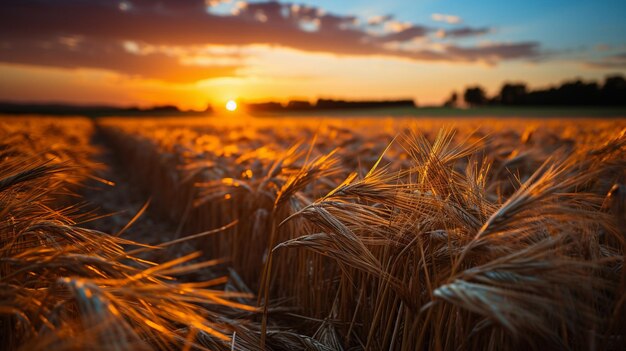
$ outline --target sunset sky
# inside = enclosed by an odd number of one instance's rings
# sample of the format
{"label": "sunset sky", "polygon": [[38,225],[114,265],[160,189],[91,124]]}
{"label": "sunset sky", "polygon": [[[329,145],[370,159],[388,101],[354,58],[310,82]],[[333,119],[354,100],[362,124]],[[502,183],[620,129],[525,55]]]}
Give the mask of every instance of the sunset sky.
{"label": "sunset sky", "polygon": [[208,103],[221,104],[232,98],[246,101],[304,99],[323,97],[356,99],[413,98],[420,104],[440,104],[453,91],[478,83],[494,94],[503,81],[525,81],[532,87],[542,87],[574,77],[602,80],[607,74],[626,73],[626,2],[566,0],[525,1],[397,0],[393,1],[349,0],[295,2],[195,0],[1,0],[0,5],[0,100],[129,105],[175,104],[183,108],[204,108]]}

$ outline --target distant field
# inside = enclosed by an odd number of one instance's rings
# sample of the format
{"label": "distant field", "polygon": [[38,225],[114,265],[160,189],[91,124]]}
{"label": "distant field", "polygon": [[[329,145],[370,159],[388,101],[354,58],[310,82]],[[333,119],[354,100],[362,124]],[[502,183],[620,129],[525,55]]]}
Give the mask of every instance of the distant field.
{"label": "distant field", "polygon": [[347,116],[353,117],[376,116],[392,116],[437,117],[447,117],[451,118],[460,117],[502,117],[531,118],[535,117],[548,118],[569,118],[574,117],[579,118],[583,117],[598,118],[626,118],[626,108],[620,107],[610,108],[612,107],[483,107],[462,109],[458,108],[432,107],[422,107],[418,108],[403,108],[371,109],[365,110],[353,109],[322,111],[324,110],[293,112],[287,112],[259,114],[259,115],[314,116],[334,116],[338,117]]}
{"label": "distant field", "polygon": [[[546,109],[473,109],[417,109],[408,116],[404,110],[346,111],[322,119],[290,115],[255,118],[234,114],[189,118],[0,118],[1,149],[0,211],[0,287],[4,328],[14,331],[10,348],[46,349],[52,347],[88,348],[95,339],[113,349],[141,345],[161,349],[191,347],[215,350],[414,350],[623,349],[626,344],[626,269],[624,265],[626,234],[626,120],[621,118],[589,118],[585,111],[545,121]],[[149,201],[146,212],[137,210],[130,227],[83,229],[88,219],[105,213],[77,211],[73,206],[86,194],[103,208],[133,193]],[[120,174],[116,186],[106,180],[106,168]],[[106,191],[123,184],[129,189],[107,196]],[[150,232],[157,221],[172,232]],[[104,192],[94,192],[93,180],[106,185]],[[146,215],[151,223],[150,230],[141,231]]]}
{"label": "distant field", "polygon": [[[375,117],[408,117],[431,118],[464,118],[468,117],[481,118],[626,118],[626,107],[513,107],[491,106],[489,107],[459,108],[437,107],[430,107],[408,108],[404,107],[360,109],[354,108],[334,110],[327,109],[300,110],[269,112],[257,112],[251,114],[258,117],[356,117],[360,118]],[[218,109],[214,112],[186,111],[179,111],[175,109],[158,109],[152,110],[124,109],[109,107],[54,106],[56,105],[30,106],[26,105],[19,107],[23,110],[18,115],[25,116],[31,115],[72,116],[84,116],[96,118],[111,116],[117,116],[127,118],[149,118],[153,117],[164,118],[170,117],[187,118],[195,118],[205,116],[211,116],[221,118],[230,118],[234,115]],[[11,107],[3,109],[0,105],[0,111],[11,111]],[[11,116],[10,112],[3,112],[5,116]]]}

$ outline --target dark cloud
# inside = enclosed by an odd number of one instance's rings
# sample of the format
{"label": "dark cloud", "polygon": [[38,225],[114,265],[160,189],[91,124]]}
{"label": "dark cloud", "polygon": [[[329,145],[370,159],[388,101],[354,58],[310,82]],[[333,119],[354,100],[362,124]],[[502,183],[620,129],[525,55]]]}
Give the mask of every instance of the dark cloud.
{"label": "dark cloud", "polygon": [[587,62],[585,65],[592,68],[605,69],[626,69],[626,52],[620,53],[607,56],[601,59],[594,61]]}
{"label": "dark cloud", "polygon": [[[136,8],[145,8],[158,10],[173,11],[182,11],[201,10],[205,8],[205,2],[201,0],[124,0],[122,1],[117,1],[119,5],[119,3],[126,3],[131,5],[129,9]],[[109,3],[115,3],[115,1],[109,1]]]}
{"label": "dark cloud", "polygon": [[535,59],[540,57],[539,44],[535,42],[524,42],[522,43],[515,43],[511,44],[507,43],[502,43],[490,44],[477,47],[465,47],[449,46],[446,52],[453,57],[457,57],[461,60],[479,61],[483,61],[491,63],[495,63],[502,60],[506,60],[524,58],[531,58]]}
{"label": "dark cloud", "polygon": [[541,58],[539,50],[539,44],[535,42],[520,43],[512,44],[499,43],[484,45],[477,47],[464,47],[453,45],[446,45],[443,51],[422,50],[420,51],[404,52],[407,57],[417,60],[432,61],[467,62],[481,62],[491,64],[495,64],[503,60],[524,59],[531,59],[535,60]]}
{"label": "dark cloud", "polygon": [[247,17],[253,19],[265,18],[265,20],[275,24],[281,22],[285,22],[289,20],[288,16],[286,16],[288,13],[288,9],[283,5],[277,2],[267,2],[263,3],[248,3],[245,7],[241,9],[238,15],[241,17]]}
{"label": "dark cloud", "polygon": [[320,30],[331,31],[339,31],[346,30],[352,26],[356,24],[357,18],[354,16],[341,16],[330,14],[325,14],[317,18],[320,20]]}
{"label": "dark cloud", "polygon": [[[323,52],[341,55],[372,55],[398,57],[416,60],[449,61],[484,61],[495,62],[500,60],[532,58],[538,55],[538,43],[496,44],[491,46],[462,48],[454,46],[446,46],[444,51],[414,50],[394,48],[386,43],[412,41],[417,38],[425,38],[436,30],[418,25],[410,25],[396,32],[376,33],[369,32],[367,24],[359,24],[356,17],[326,13],[318,7],[283,3],[273,1],[246,3],[231,15],[215,14],[208,10],[205,0],[131,0],[118,2],[110,0],[3,0],[0,4],[0,61],[5,62],[62,67],[92,67],[112,70],[127,74],[167,80],[185,81],[234,74],[237,69],[236,65],[226,67],[186,66],[179,63],[178,58],[162,54],[138,55],[123,48],[122,42],[129,41],[156,46],[178,46],[267,44],[287,47],[310,52]],[[485,29],[473,29],[468,27],[446,32],[449,37],[475,35]],[[71,48],[59,43],[60,38],[81,37],[80,45]],[[381,23],[391,21],[391,16],[381,18]]]}
{"label": "dark cloud", "polygon": [[432,30],[426,27],[414,25],[397,32],[388,34],[379,39],[384,42],[403,41],[408,41],[426,36]]}
{"label": "dark cloud", "polygon": [[151,53],[135,54],[128,52],[120,43],[74,43],[71,38],[66,38],[53,42],[31,41],[23,41],[6,45],[0,45],[0,60],[8,63],[34,65],[43,65],[69,69],[90,68],[112,70],[127,75],[173,82],[187,83],[209,78],[230,76],[234,76],[239,66],[233,65],[193,66],[180,64],[177,58],[161,53]]}
{"label": "dark cloud", "polygon": [[492,29],[485,27],[480,28],[466,27],[462,27],[454,29],[447,30],[443,30],[440,32],[442,37],[451,38],[459,38],[475,36],[484,35],[490,33]]}
{"label": "dark cloud", "polygon": [[297,19],[306,20],[313,20],[317,18],[322,15],[322,11],[318,8],[313,6],[301,5],[291,5],[289,13],[293,17]]}

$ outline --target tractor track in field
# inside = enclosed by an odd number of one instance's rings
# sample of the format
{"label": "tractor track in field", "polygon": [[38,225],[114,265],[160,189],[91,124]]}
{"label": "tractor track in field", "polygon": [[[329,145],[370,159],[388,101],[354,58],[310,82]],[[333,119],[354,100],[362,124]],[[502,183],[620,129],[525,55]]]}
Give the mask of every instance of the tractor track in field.
{"label": "tractor track in field", "polygon": [[[88,181],[81,194],[85,204],[85,210],[98,218],[82,225],[88,228],[95,229],[105,233],[116,234],[123,230],[122,237],[141,244],[158,245],[179,238],[181,234],[178,228],[178,223],[173,223],[165,219],[155,211],[151,211],[150,200],[151,196],[142,189],[141,184],[136,184],[131,178],[132,169],[125,167],[113,146],[109,144],[104,134],[94,120],[95,126],[91,142],[99,151],[95,160],[102,165],[102,169],[96,172],[95,176],[102,179],[101,181],[93,180]],[[202,251],[202,247],[197,245],[197,240],[191,240],[178,243],[165,249],[151,250],[138,255],[143,259],[159,263],[163,263],[197,251]],[[206,281],[228,273],[226,266],[222,264],[197,270],[179,279],[186,281]],[[207,260],[215,258],[204,255],[200,259]],[[140,213],[145,205],[146,211]]]}
{"label": "tractor track in field", "polygon": [[[115,149],[107,142],[106,138],[97,126],[91,141],[98,151],[95,161],[101,165],[101,169],[97,170],[94,175],[102,180],[91,180],[87,181],[81,195],[85,204],[83,211],[89,213],[97,218],[83,224],[85,227],[116,235],[122,231],[121,237],[143,244],[156,245],[170,241],[178,238],[177,224],[168,221],[151,210],[150,197],[139,184],[135,184],[131,179],[132,170],[122,164],[121,160]],[[165,262],[181,256],[199,250],[192,242],[183,242],[167,249],[152,251],[141,256],[157,262]],[[208,276],[214,276],[213,272],[207,271]],[[144,206],[146,210],[142,213]]]}
{"label": "tractor track in field", "polygon": [[[85,204],[84,210],[97,218],[82,225],[86,227],[115,235],[123,231],[120,235],[124,238],[141,244],[158,245],[179,238],[180,233],[177,229],[177,223],[170,222],[151,210],[150,197],[139,184],[135,184],[131,179],[132,169],[125,167],[115,149],[109,143],[96,124],[91,142],[98,150],[96,161],[103,167],[93,175],[102,180],[90,180],[86,183],[81,195]],[[150,250],[137,256],[158,263],[163,263],[203,249],[193,240],[178,243],[165,249]],[[186,281],[205,281],[215,278],[228,273],[225,265],[221,264],[196,271],[178,279]],[[205,260],[216,258],[203,255],[198,259]],[[142,211],[145,206],[146,210]]]}
{"label": "tractor track in field", "polygon": [[[130,179],[130,170],[122,165],[114,149],[109,146],[101,132],[96,127],[96,131],[92,137],[92,144],[97,147],[99,151],[95,160],[103,167],[94,175],[103,181],[92,180],[88,181],[82,194],[88,210],[100,218],[87,223],[86,226],[105,232],[115,234],[127,226],[148,202],[150,197],[143,192],[139,187],[133,184]],[[129,239],[148,244],[154,244],[171,239],[171,234],[175,229],[172,225],[152,214],[148,205],[147,211],[138,217],[135,222],[124,231],[123,236]]]}

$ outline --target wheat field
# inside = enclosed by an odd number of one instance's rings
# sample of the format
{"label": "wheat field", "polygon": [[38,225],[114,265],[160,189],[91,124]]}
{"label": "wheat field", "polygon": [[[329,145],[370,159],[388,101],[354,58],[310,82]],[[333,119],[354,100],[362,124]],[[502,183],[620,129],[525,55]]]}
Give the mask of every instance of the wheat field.
{"label": "wheat field", "polygon": [[[625,120],[439,119],[365,118],[153,118],[58,119],[5,117],[0,119],[0,251],[0,327],[3,347],[9,350],[135,350],[139,349],[216,350],[621,350],[626,349],[626,271],[624,267],[626,231],[626,124]],[[149,200],[121,230],[93,227],[100,216],[115,215],[89,210],[84,195],[95,193],[94,182],[115,189],[105,172],[112,167],[98,157],[109,152],[119,164],[115,171],[124,173],[130,187]],[[141,232],[144,216],[169,223],[173,229],[166,233]]]}

